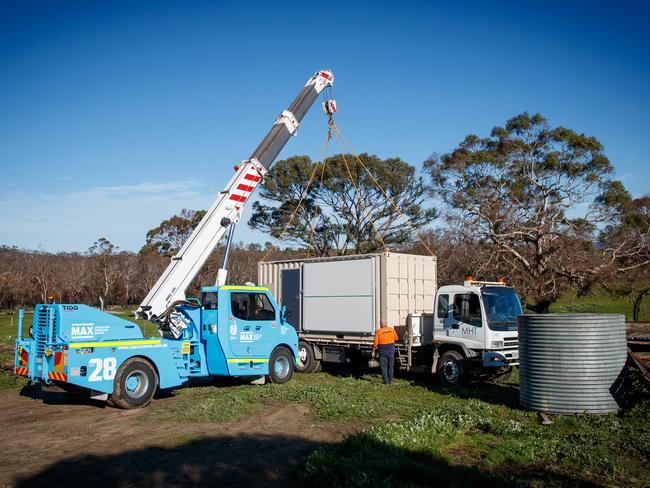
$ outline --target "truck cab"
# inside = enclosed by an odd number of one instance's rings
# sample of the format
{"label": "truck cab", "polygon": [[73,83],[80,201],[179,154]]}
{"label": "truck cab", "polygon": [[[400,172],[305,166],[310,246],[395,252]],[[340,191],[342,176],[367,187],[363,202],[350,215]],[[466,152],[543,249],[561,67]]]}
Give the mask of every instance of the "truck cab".
{"label": "truck cab", "polygon": [[464,376],[469,373],[479,374],[497,378],[508,377],[512,367],[518,364],[518,348],[517,317],[524,313],[520,301],[513,287],[507,286],[502,282],[480,282],[469,279],[462,285],[450,285],[441,287],[437,292],[434,310],[434,343],[435,347],[433,369],[438,372],[443,383],[449,386],[454,386],[462,381]]}
{"label": "truck cab", "polygon": [[[298,337],[295,329],[287,323],[282,310],[266,287],[225,285],[205,287],[201,288],[202,298],[201,321],[201,340],[205,351],[208,374],[236,376],[269,375],[274,382],[282,383],[293,368],[297,354]],[[271,357],[276,348],[283,348],[290,355],[279,358]]]}

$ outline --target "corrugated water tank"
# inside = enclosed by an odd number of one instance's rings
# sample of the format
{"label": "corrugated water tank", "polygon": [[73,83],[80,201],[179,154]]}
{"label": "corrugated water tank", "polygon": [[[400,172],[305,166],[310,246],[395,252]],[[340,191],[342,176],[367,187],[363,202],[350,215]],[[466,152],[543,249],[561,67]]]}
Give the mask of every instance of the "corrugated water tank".
{"label": "corrugated water tank", "polygon": [[586,314],[550,314],[524,315],[519,317],[520,385],[520,402],[525,408],[556,414],[596,413],[601,414],[619,411],[610,391],[626,362],[627,350],[624,316],[611,314]]}

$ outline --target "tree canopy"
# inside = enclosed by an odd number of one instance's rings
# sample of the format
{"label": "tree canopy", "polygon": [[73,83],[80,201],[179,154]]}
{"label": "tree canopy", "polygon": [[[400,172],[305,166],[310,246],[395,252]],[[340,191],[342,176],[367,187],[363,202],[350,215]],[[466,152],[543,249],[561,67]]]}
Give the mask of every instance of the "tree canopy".
{"label": "tree canopy", "polygon": [[143,253],[152,251],[164,256],[170,256],[174,254],[179,250],[203,217],[207,211],[203,210],[193,210],[183,209],[179,214],[165,220],[158,226],[148,231],[146,235],[146,241],[140,252]]}
{"label": "tree canopy", "polygon": [[601,230],[598,237],[598,244],[603,257],[603,265],[610,275],[601,281],[604,288],[614,295],[629,297],[632,304],[632,320],[639,321],[641,303],[645,296],[650,295],[650,197],[646,196],[641,198],[633,199],[619,185],[614,185],[599,200],[612,210],[613,217],[611,223]]}
{"label": "tree canopy", "polygon": [[[414,231],[430,223],[436,216],[436,210],[426,208],[426,187],[422,178],[417,176],[415,168],[398,158],[381,159],[373,155],[361,154],[358,160],[351,154],[339,154],[325,160],[324,164],[312,162],[308,156],[296,156],[277,162],[270,171],[261,188],[261,197],[271,204],[255,202],[249,226],[301,246],[310,247],[316,255],[360,253],[372,252],[388,246],[401,244],[411,239]],[[375,178],[386,194],[376,185]],[[308,184],[313,173],[316,177]]]}
{"label": "tree canopy", "polygon": [[502,127],[495,127],[487,138],[469,134],[451,153],[432,157],[425,162],[425,167],[431,178],[431,194],[446,205],[448,218],[473,236],[491,246],[501,264],[517,273],[526,296],[533,300],[532,309],[543,312],[563,293],[571,282],[579,278],[574,257],[582,254],[581,246],[590,246],[591,240],[583,241],[593,230],[607,204],[606,199],[596,197],[611,189],[613,168],[603,151],[603,147],[597,139],[564,127],[551,127],[546,119],[539,114],[523,113],[512,118]]}

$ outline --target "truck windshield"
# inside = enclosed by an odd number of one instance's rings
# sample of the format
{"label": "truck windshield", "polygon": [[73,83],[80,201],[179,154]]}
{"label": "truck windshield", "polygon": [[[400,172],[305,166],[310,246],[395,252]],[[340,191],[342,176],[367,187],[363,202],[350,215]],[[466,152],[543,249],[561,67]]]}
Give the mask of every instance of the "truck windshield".
{"label": "truck windshield", "polygon": [[515,292],[513,288],[502,286],[487,286],[482,288],[482,293],[489,328],[496,330],[516,326],[518,316],[523,314],[523,310],[518,296]]}

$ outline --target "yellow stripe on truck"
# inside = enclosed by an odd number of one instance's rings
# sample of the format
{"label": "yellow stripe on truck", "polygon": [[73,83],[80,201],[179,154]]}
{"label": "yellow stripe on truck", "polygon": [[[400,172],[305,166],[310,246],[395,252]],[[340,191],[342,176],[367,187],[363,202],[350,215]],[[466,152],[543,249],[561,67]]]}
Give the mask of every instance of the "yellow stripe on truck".
{"label": "yellow stripe on truck", "polygon": [[227,359],[228,364],[229,363],[241,363],[252,362],[267,362],[270,360],[263,358],[241,358],[239,359]]}
{"label": "yellow stripe on truck", "polygon": [[252,291],[269,291],[269,287],[247,286],[231,285],[227,285],[225,286],[221,286],[220,289],[225,290],[231,290]]}
{"label": "yellow stripe on truck", "polygon": [[81,343],[70,343],[69,348],[77,348],[100,347],[117,347],[122,346],[145,345],[152,345],[161,344],[161,339],[153,339],[154,340],[118,341],[89,342]]}

